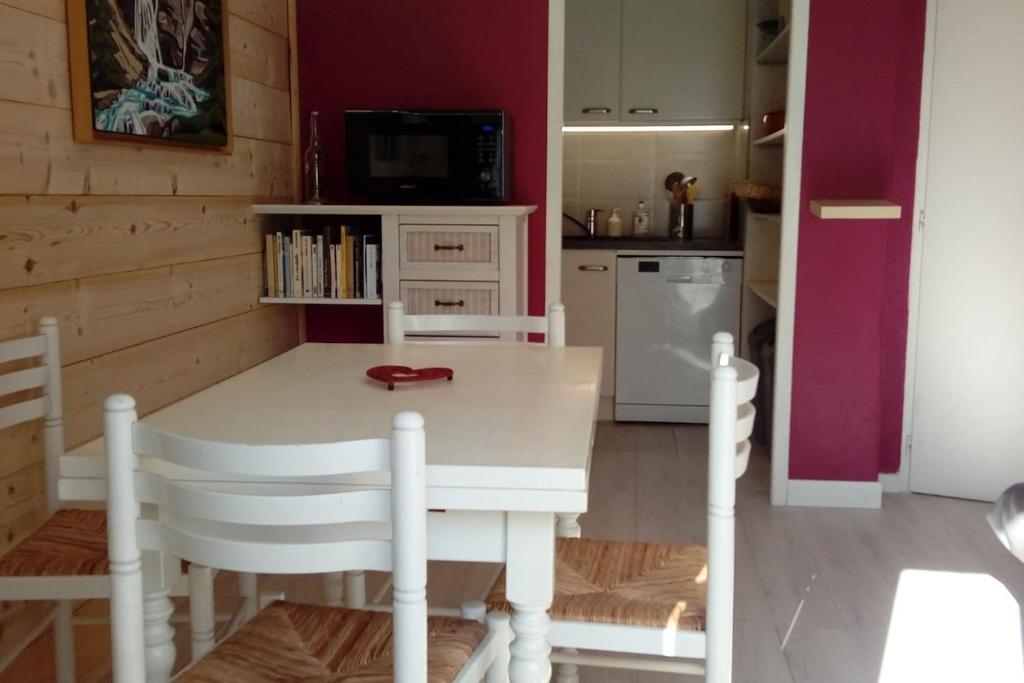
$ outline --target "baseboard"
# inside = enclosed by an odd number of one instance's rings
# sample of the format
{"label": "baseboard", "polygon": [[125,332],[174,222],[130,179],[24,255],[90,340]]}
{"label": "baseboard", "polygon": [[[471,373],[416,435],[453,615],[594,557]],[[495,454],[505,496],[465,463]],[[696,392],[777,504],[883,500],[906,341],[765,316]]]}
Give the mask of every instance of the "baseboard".
{"label": "baseboard", "polygon": [[882,500],[882,485],[878,482],[805,480],[790,479],[788,483],[788,497],[787,504],[793,506],[880,509]]}
{"label": "baseboard", "polygon": [[614,421],[614,396],[601,396],[599,400],[598,413],[598,421]]}
{"label": "baseboard", "polygon": [[900,472],[894,473],[885,473],[879,474],[879,482],[884,493],[904,493],[909,492],[909,480],[902,468]]}

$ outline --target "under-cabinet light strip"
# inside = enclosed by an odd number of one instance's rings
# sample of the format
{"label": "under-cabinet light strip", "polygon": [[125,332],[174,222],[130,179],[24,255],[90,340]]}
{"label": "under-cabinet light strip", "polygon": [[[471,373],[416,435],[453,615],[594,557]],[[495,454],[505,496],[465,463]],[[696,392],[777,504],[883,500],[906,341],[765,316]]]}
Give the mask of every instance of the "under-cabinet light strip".
{"label": "under-cabinet light strip", "polygon": [[566,133],[594,133],[598,132],[605,133],[636,132],[698,132],[731,131],[735,129],[735,124],[711,124],[707,125],[636,125],[614,126],[563,126],[562,131]]}

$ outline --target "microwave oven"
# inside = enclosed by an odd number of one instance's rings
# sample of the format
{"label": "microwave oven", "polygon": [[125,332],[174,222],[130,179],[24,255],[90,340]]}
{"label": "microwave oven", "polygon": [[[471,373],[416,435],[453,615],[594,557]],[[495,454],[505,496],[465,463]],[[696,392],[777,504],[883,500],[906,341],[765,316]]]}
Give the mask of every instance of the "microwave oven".
{"label": "microwave oven", "polygon": [[504,202],[510,200],[509,121],[503,111],[436,111],[350,110],[345,112],[345,148],[347,188],[351,196],[377,203],[396,204],[410,203],[447,204]]}

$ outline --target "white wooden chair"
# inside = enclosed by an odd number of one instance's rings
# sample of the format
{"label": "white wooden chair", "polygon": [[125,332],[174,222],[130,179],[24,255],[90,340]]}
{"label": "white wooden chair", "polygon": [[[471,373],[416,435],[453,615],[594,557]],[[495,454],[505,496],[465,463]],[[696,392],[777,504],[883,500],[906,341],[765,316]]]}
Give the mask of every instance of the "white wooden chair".
{"label": "white wooden chair", "polygon": [[[72,683],[76,679],[74,641],[73,601],[110,598],[110,585],[105,510],[67,507],[58,492],[60,458],[64,455],[60,350],[58,321],[50,316],[39,320],[38,335],[0,342],[0,367],[27,366],[20,369],[0,373],[0,399],[7,397],[0,405],[0,430],[42,418],[46,502],[49,517],[40,527],[0,558],[0,600],[21,601],[56,601],[55,609],[15,645],[6,650],[0,664],[1,672],[52,622],[54,631],[55,670],[57,683]],[[236,619],[255,612],[255,576],[242,576],[240,580],[240,593],[245,598]],[[188,595],[185,581],[173,586],[172,595]]]}
{"label": "white wooden chair", "polygon": [[388,306],[388,341],[392,344],[407,343],[406,335],[455,333],[460,334],[474,334],[513,333],[524,337],[528,334],[544,334],[546,345],[558,347],[565,347],[565,309],[563,304],[553,303],[548,307],[548,316],[441,315],[437,314],[419,315],[406,315],[402,302],[391,302]]}
{"label": "white wooden chair", "polygon": [[[332,444],[288,445],[249,445],[203,441],[161,432],[137,421],[132,397],[116,394],[105,402],[114,682],[135,683],[145,680],[142,550],[188,559],[193,565],[259,573],[304,574],[362,569],[394,572],[393,614],[275,601],[220,645],[198,643],[206,653],[178,676],[178,681],[347,680],[346,675],[376,674],[384,680],[392,670],[398,683],[434,681],[506,681],[510,632],[507,614],[487,615],[485,627],[473,619],[428,618],[426,592],[426,537],[425,440],[422,416],[408,412],[396,414],[391,437]],[[375,471],[389,473],[392,487],[310,492],[310,488],[266,481],[282,477],[316,478]],[[158,473],[168,466],[203,472],[198,481],[172,480]],[[218,487],[209,480],[227,476],[256,482]],[[140,456],[159,465],[140,469]],[[152,514],[140,515],[140,504],[151,506]]]}
{"label": "white wooden chair", "polygon": [[[708,547],[696,546],[558,538],[556,556],[556,585],[549,641],[553,648],[552,661],[558,664],[556,680],[562,683],[578,682],[577,665],[704,675],[709,683],[731,683],[732,675],[735,527],[735,480],[745,472],[749,458],[754,411],[751,404],[759,378],[756,366],[734,356],[732,335],[717,333],[712,344],[711,389],[709,431]],[[502,575],[495,584],[486,600],[490,609],[508,610]]]}

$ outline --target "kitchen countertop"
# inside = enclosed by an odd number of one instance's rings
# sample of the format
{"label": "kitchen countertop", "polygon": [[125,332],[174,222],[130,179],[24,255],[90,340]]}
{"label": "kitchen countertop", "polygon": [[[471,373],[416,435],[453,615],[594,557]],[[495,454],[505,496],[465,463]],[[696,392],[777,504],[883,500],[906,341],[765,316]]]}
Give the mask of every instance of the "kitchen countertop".
{"label": "kitchen countertop", "polygon": [[612,237],[600,236],[592,238],[584,236],[563,236],[562,242],[563,249],[603,249],[625,251],[662,251],[734,253],[742,255],[743,247],[742,242],[720,239],[707,239],[681,240],[661,236],[643,237]]}

